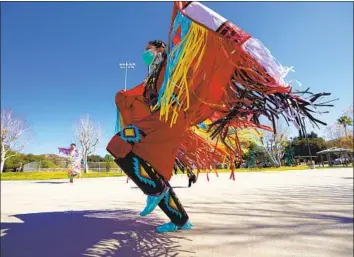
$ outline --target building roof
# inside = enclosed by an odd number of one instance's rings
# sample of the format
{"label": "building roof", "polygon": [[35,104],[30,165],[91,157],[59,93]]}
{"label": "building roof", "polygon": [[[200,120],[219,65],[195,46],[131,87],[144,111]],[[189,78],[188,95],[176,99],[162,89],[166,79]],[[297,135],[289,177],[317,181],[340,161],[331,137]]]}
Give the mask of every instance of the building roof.
{"label": "building roof", "polygon": [[318,155],[324,154],[335,153],[353,152],[354,151],[350,149],[340,148],[331,148],[315,153]]}

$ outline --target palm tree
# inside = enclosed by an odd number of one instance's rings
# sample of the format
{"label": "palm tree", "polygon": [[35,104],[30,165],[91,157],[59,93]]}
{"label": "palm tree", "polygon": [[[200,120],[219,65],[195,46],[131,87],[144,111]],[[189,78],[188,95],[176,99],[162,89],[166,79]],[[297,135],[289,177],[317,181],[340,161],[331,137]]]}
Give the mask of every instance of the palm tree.
{"label": "palm tree", "polygon": [[345,116],[341,116],[338,120],[337,118],[337,123],[343,126],[345,131],[345,135],[347,138],[347,128],[348,126],[352,126],[353,124],[353,120],[349,116],[343,115]]}

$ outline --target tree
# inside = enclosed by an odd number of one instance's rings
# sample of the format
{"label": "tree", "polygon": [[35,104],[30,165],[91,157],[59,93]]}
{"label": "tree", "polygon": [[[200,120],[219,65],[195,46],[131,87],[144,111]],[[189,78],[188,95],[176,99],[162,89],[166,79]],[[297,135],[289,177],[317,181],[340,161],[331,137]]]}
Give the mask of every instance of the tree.
{"label": "tree", "polygon": [[[326,132],[326,138],[330,140],[335,140],[340,138],[345,137],[345,132],[343,126],[336,122],[337,123],[332,124],[327,126],[325,130]],[[347,135],[350,136],[351,136],[352,133],[348,133],[347,131]]]}
{"label": "tree", "polygon": [[114,161],[113,155],[112,157],[110,154],[106,154],[104,158],[105,163],[106,167],[106,171],[109,172],[113,165],[112,165]]}
{"label": "tree", "polygon": [[104,160],[105,159],[98,155],[90,155],[89,157],[88,155],[87,161],[90,162],[103,162]]}
{"label": "tree", "polygon": [[82,148],[82,152],[84,167],[84,172],[87,173],[88,171],[88,167],[87,160],[88,156],[94,154],[94,153],[99,142],[102,134],[102,129],[100,125],[95,125],[94,123],[88,115],[81,117],[77,123],[76,130],[76,134],[77,138],[80,143]]}
{"label": "tree", "polygon": [[345,115],[341,116],[338,120],[337,118],[337,123],[341,125],[342,126],[343,126],[345,133],[346,138],[348,134],[347,132],[347,128],[348,126],[352,126],[353,125],[353,121],[351,117]]}
{"label": "tree", "polygon": [[4,166],[6,160],[15,156],[24,149],[24,146],[29,142],[25,139],[30,129],[24,120],[20,118],[15,116],[13,112],[9,110],[1,110],[1,130],[0,147],[1,147],[0,151],[1,161],[0,172],[4,171],[3,170]]}
{"label": "tree", "polygon": [[353,117],[354,111],[354,107],[352,103],[348,108],[343,111],[343,114],[344,116]]}
{"label": "tree", "polygon": [[353,135],[352,131],[348,132],[347,131],[347,136],[345,136],[345,132],[343,127],[337,123],[335,123],[331,125],[326,127],[326,132],[328,141],[326,142],[327,148],[334,148],[332,147],[340,148],[354,149]]}
{"label": "tree", "polygon": [[112,155],[108,154],[106,154],[104,158],[104,161],[107,162],[114,162],[114,157]]}
{"label": "tree", "polygon": [[25,160],[26,155],[21,153],[18,153],[11,151],[8,152],[9,155],[13,155],[13,157],[6,159],[5,163],[4,164],[4,171],[7,170],[12,170],[15,168],[17,168],[25,164],[26,163]]}
{"label": "tree", "polygon": [[56,168],[59,166],[57,165],[53,162],[49,160],[45,159],[43,160],[41,160],[41,168]]}
{"label": "tree", "polygon": [[330,140],[329,139],[326,143],[327,148],[339,148],[354,149],[354,146],[353,137],[349,136],[347,137],[342,137]]}
{"label": "tree", "polygon": [[25,156],[25,161],[28,163],[32,162],[36,162],[40,161],[40,157],[32,154],[33,153],[30,153]]}
{"label": "tree", "polygon": [[[43,168],[58,168],[63,161],[63,159],[58,156],[52,155],[39,155],[27,154],[17,153],[17,155],[5,161],[4,170],[12,170],[17,169],[21,167],[26,164],[33,162],[40,162],[40,167]],[[10,151],[11,154],[14,153]]]}
{"label": "tree", "polygon": [[[307,140],[306,137],[301,136],[293,138],[293,139],[289,146],[291,148],[293,148],[294,152],[294,156],[309,156],[309,149],[310,147],[311,155],[316,157],[316,153],[326,148],[326,143],[324,139],[320,137],[316,134],[316,133],[312,132],[308,134],[307,135]],[[308,138],[308,143],[307,141]]]}
{"label": "tree", "polygon": [[263,148],[274,166],[280,167],[281,165],[281,159],[282,159],[285,148],[289,145],[288,132],[289,127],[285,127],[279,124],[276,129],[277,129],[277,133],[276,134],[274,133],[269,131],[265,132],[263,137],[262,138]]}
{"label": "tree", "polygon": [[347,108],[347,109],[343,111],[341,117],[333,124],[326,127],[326,138],[328,139],[327,143],[327,147],[349,148],[352,149],[354,148],[353,141],[353,131],[347,129],[348,126],[352,126],[353,122],[353,105],[352,105]]}

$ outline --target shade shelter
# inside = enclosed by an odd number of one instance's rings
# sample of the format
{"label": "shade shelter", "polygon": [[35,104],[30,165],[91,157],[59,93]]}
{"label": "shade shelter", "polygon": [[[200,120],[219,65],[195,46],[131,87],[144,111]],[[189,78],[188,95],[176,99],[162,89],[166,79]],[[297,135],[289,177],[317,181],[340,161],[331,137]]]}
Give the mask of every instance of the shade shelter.
{"label": "shade shelter", "polygon": [[[334,155],[340,157],[345,157],[345,160],[350,159],[348,160],[353,161],[353,150],[349,149],[341,148],[330,148],[316,153],[316,155],[319,155],[321,159],[321,163],[323,167],[324,166],[323,161],[323,156],[326,156],[327,158],[328,164],[329,166],[333,166],[334,165],[331,155],[333,156]],[[344,161],[343,165],[344,164],[348,164],[348,161]]]}

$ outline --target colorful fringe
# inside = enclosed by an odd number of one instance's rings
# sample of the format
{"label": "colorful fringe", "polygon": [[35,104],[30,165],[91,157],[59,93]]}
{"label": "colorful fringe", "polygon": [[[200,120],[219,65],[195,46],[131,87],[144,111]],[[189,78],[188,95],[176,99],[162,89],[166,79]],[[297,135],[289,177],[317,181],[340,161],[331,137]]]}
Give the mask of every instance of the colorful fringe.
{"label": "colorful fringe", "polygon": [[118,108],[117,107],[116,121],[115,130],[115,134],[116,134],[122,130],[124,126],[123,121],[123,119],[120,113]]}
{"label": "colorful fringe", "polygon": [[[207,30],[190,21],[179,12],[174,22],[170,39],[170,45],[171,51],[168,55],[168,62],[162,86],[159,93],[158,103],[157,105],[160,109],[160,114],[166,122],[169,118],[169,114],[171,114],[171,127],[175,122],[182,108],[185,112],[189,106],[189,93],[190,84],[187,77],[190,67],[197,69],[199,66],[205,50],[204,48],[207,34]],[[180,42],[172,39],[178,35]],[[178,105],[172,106],[178,101]]]}
{"label": "colorful fringe", "polygon": [[[150,154],[156,149],[168,149],[158,141],[160,135],[156,136],[157,131],[173,142],[168,151],[176,155],[175,165],[183,169],[212,170],[216,164],[227,164],[232,171],[230,178],[235,179],[234,172],[236,165],[241,162],[249,141],[260,145],[260,130],[276,131],[276,121],[282,117],[286,122],[291,123],[298,129],[304,129],[303,117],[308,118],[314,125],[325,124],[314,117],[312,113],[319,113],[315,108],[334,106],[326,102],[318,103],[319,98],[330,95],[326,93],[313,94],[307,90],[303,92],[293,92],[290,83],[287,83],[285,77],[294,68],[282,66],[262,43],[212,10],[197,2],[175,2],[170,30],[165,73],[157,79],[158,100],[151,113],[147,112],[138,98],[140,87],[124,93],[128,97],[136,97],[137,108],[130,109],[143,115],[135,115],[143,120],[143,124],[151,126],[151,134],[155,133],[153,140],[149,139],[149,128],[145,128],[146,135],[144,144],[136,146],[145,159],[150,158],[165,168],[163,161]],[[117,109],[116,133],[123,128],[123,120]],[[262,125],[260,119],[261,115],[271,121],[272,126]],[[182,130],[186,130],[178,146],[176,142],[177,136]],[[187,127],[178,126],[181,116],[187,123]],[[166,128],[166,124],[160,124],[166,122],[172,129]],[[168,155],[172,161],[175,156]]]}
{"label": "colorful fringe", "polygon": [[[236,130],[240,128],[255,128],[275,131],[275,121],[283,116],[285,120],[293,123],[298,128],[303,127],[300,116],[308,117],[313,124],[322,123],[311,115],[313,104],[319,97],[329,95],[325,93],[312,95],[309,100],[298,97],[298,93],[291,92],[291,86],[286,84],[285,77],[293,68],[283,67],[262,43],[216,13],[199,3],[176,2],[170,34],[168,62],[163,84],[160,89],[158,105],[160,109],[160,118],[165,121],[170,120],[170,126],[174,125],[180,112],[187,112],[191,117],[191,113],[202,122],[207,116],[203,111],[214,107],[214,114],[207,117],[212,121],[207,131],[213,139],[220,135],[220,140],[230,151],[240,153]],[[273,123],[272,127],[261,125],[259,116],[265,116]],[[191,111],[191,97],[198,99],[200,108],[196,107]],[[223,76],[231,76],[226,88],[222,84]],[[216,97],[212,97],[205,90],[209,90]],[[238,142],[232,147],[230,141]],[[224,74],[218,67],[223,67]],[[207,85],[203,89],[202,85]]]}

